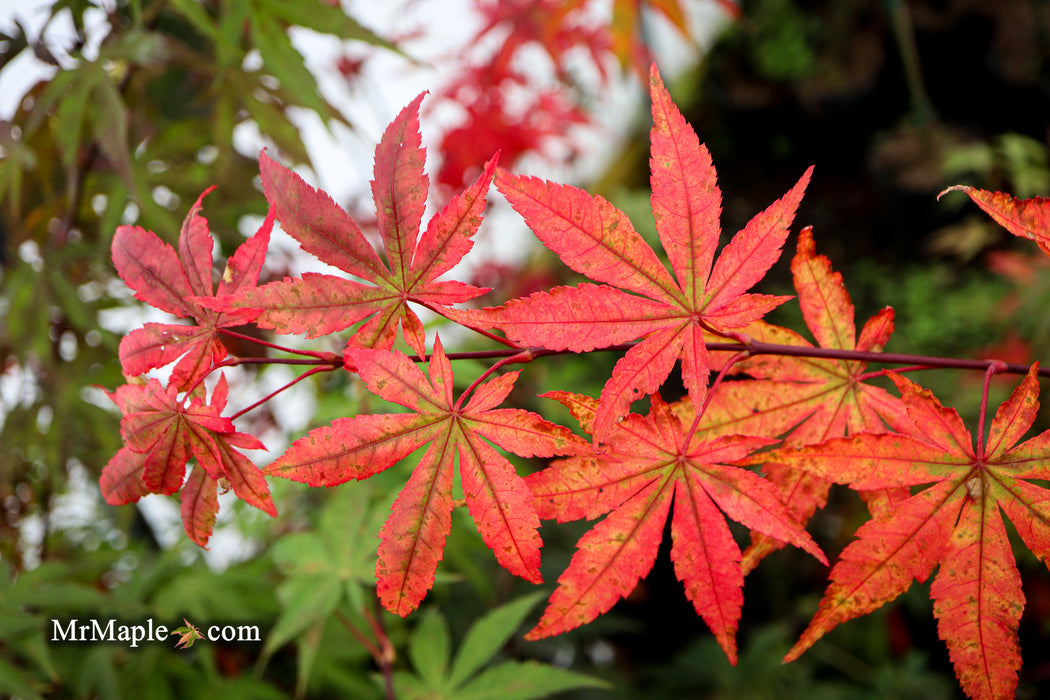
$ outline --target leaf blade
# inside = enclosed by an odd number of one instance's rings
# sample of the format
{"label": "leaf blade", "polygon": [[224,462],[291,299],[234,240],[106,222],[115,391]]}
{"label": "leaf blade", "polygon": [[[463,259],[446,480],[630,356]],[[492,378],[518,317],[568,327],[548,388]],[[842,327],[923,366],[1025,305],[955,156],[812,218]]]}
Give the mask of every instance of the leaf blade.
{"label": "leaf blade", "polygon": [[375,250],[367,241],[357,224],[324,192],[309,185],[295,173],[272,159],[263,151],[259,156],[260,172],[267,200],[274,209],[283,229],[300,243],[304,250],[321,260],[351,274],[368,279],[389,279],[389,274]]}
{"label": "leaf blade", "polygon": [[989,191],[962,185],[957,185],[945,189],[938,195],[938,199],[949,191],[962,191],[994,220],[1015,236],[1033,240],[1046,253],[1050,256],[1050,199],[1038,196],[1024,201],[1006,193]]}
{"label": "leaf blade", "polygon": [[494,657],[520,626],[543,595],[539,593],[534,593],[513,600],[488,612],[471,625],[457,651],[448,676],[450,686],[455,688],[460,686]]}
{"label": "leaf blade", "polygon": [[454,446],[447,434],[433,442],[416,467],[403,490],[395,500],[391,514],[381,530],[376,570],[377,592],[383,605],[388,611],[403,617],[415,610],[433,585],[435,572],[451,527],[453,459]]}
{"label": "leaf blade", "polygon": [[727,305],[761,279],[779,257],[795,214],[813,172],[811,165],[791,189],[782,197],[751,219],[745,227],[729,243],[719,256],[713,267],[706,289],[707,297],[705,311],[711,313]]}
{"label": "leaf blade", "polygon": [[538,533],[539,519],[532,504],[532,494],[510,463],[480,440],[471,440],[468,432],[458,441],[460,473],[468,509],[486,545],[492,550],[500,564],[511,573],[533,583],[542,583],[542,577],[539,569],[541,542]]}
{"label": "leaf blade", "polygon": [[558,584],[541,619],[524,637],[532,641],[562,633],[591,621],[611,608],[618,600],[631,592],[639,580],[651,570],[656,556],[660,537],[671,503],[672,489],[667,487],[672,483],[665,479],[649,484],[582,537],[568,569],[559,577]]}
{"label": "leaf blade", "polygon": [[654,65],[650,72],[653,125],[651,132],[651,146],[650,167],[652,175],[651,205],[660,239],[691,308],[700,308],[704,289],[708,280],[720,232],[721,197],[710,155],[672,101]]}
{"label": "leaf blade", "polygon": [[976,502],[964,508],[947,546],[940,568],[930,588],[939,635],[947,644],[950,657],[963,690],[972,698],[998,698],[1013,696],[1017,683],[1017,670],[1022,664],[1017,639],[1017,630],[1024,605],[1020,574],[1013,560],[1013,552],[998,508],[985,492]]}
{"label": "leaf blade", "polygon": [[392,274],[401,289],[409,289],[409,274],[428,193],[429,179],[424,172],[425,152],[421,145],[418,110],[424,94],[420,94],[405,107],[387,127],[375,151],[374,177],[371,186],[377,212],[377,222]]}

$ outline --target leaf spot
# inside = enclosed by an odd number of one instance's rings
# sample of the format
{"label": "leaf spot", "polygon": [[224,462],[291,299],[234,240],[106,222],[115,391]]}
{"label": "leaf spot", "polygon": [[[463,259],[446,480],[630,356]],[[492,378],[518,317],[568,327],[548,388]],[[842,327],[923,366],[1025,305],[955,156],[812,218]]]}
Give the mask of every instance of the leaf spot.
{"label": "leaf spot", "polygon": [[976,500],[980,500],[984,493],[985,487],[982,474],[978,473],[969,479],[966,483],[967,492],[971,499]]}

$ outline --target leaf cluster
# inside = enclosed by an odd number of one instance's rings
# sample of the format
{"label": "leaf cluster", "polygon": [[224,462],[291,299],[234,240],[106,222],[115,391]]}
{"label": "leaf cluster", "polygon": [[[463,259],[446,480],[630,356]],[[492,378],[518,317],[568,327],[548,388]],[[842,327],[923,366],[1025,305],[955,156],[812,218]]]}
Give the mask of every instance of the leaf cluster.
{"label": "leaf cluster", "polygon": [[[273,515],[266,476],[328,487],[373,477],[422,451],[380,530],[374,582],[383,607],[403,617],[417,608],[433,586],[456,506],[464,506],[499,566],[527,581],[541,583],[539,520],[601,520],[582,537],[529,640],[567,632],[608,611],[650,571],[669,518],[672,562],[687,597],[734,664],[745,577],[768,553],[788,543],[828,562],[804,526],[837,481],[860,493],[872,514],[831,570],[831,584],[809,628],[785,659],[792,660],[839,623],[867,614],[933,574],[934,613],[964,691],[973,698],[1011,695],[1021,661],[1016,634],[1024,599],[1002,517],[1004,513],[1029,549],[1043,561],[1048,553],[1047,433],[1021,443],[1037,412],[1039,367],[884,353],[893,331],[894,311],[883,308],[858,329],[842,278],[816,250],[811,229],[802,229],[791,267],[801,314],[814,341],[762,318],[789,298],[750,292],[779,257],[812,170],[719,249],[721,196],[709,154],[676,108],[654,67],[650,77],[653,118],[650,158],[654,225],[671,270],[613,204],[576,188],[512,174],[489,161],[478,179],[422,225],[429,190],[417,117],[422,95],[396,116],[376,148],[373,189],[381,248],[375,249],[354,221],[325,195],[263,153],[259,164],[271,214],[258,233],[231,256],[218,289],[211,285],[211,239],[197,203],[182,226],[177,253],[138,226],[119,229],[112,248],[116,269],[142,300],[196,324],[135,330],[122,345],[121,361],[129,382],[111,395],[121,409],[125,446],[103,471],[103,492],[114,505],[182,489],[184,525],[195,542],[206,543],[217,509],[217,484]],[[405,410],[344,416],[309,432],[261,470],[239,451],[261,446],[223,414],[228,389],[221,369],[242,362],[214,344],[235,319],[288,335],[323,336],[350,330],[341,355],[283,348],[314,371],[350,372],[374,396]],[[444,277],[470,249],[492,180],[546,246],[589,282],[544,291],[492,308],[456,308],[486,291]],[[624,351],[597,398],[562,389],[542,395],[565,406],[589,439],[523,408],[503,408],[520,373],[503,368],[555,354]],[[401,681],[421,693],[463,690],[500,673],[500,665],[468,682],[483,661],[450,659],[442,620],[431,612],[408,645],[418,676]],[[934,367],[981,369],[985,379],[977,431],[901,372]],[[308,274],[257,285],[258,260],[274,218],[307,250],[342,274]],[[1012,234],[1035,240],[1047,253],[1047,202],[959,187]],[[449,353],[436,336],[430,350],[416,307],[422,307],[506,347],[481,353]],[[320,606],[291,582],[282,593],[311,614],[283,620],[282,637],[319,621],[344,595],[335,588]],[[1001,371],[1027,375],[984,431],[989,381]],[[309,561],[325,544],[306,539],[287,559],[291,572],[321,574]],[[453,373],[454,360],[496,360],[466,386]],[[522,478],[505,454],[555,460],[546,468]],[[684,397],[666,403],[659,393],[680,361]],[[741,552],[726,518],[751,530],[751,547]],[[142,374],[175,362],[166,385]],[[887,373],[900,396],[869,383]],[[894,372],[867,369],[869,362],[905,365]],[[203,381],[215,371],[221,374],[208,396]],[[644,397],[650,409],[643,415],[630,409]],[[518,625],[532,604],[514,608]]]}

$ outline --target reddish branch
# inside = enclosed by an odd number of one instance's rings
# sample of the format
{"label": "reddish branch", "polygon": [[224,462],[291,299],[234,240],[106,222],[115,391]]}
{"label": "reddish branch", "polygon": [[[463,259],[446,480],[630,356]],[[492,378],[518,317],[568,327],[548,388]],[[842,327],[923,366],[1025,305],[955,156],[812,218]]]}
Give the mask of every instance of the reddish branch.
{"label": "reddish branch", "polygon": [[[1008,363],[994,359],[982,360],[908,354],[848,350],[778,344],[749,340],[745,342],[719,343],[708,343],[708,351],[746,352],[748,356],[763,355],[774,355],[870,362],[898,365],[914,365],[914,369],[956,369],[985,371],[993,365],[998,366],[997,373],[1025,375],[1031,366],[1017,363]],[[520,349],[493,350],[448,353],[449,360],[509,358],[523,353]],[[516,362],[525,363],[542,356],[573,354],[569,351],[533,348],[520,359],[510,360],[507,364]],[[627,351],[638,343],[626,343],[598,349],[594,351]],[[1050,377],[1050,368],[1039,368],[1039,376]],[[416,362],[424,361],[417,356],[410,356]]]}
{"label": "reddish branch", "polygon": [[[996,359],[970,359],[908,354],[849,350],[768,343],[742,337],[741,342],[707,343],[708,351],[723,351],[737,353],[726,368],[749,356],[766,355],[803,357],[879,363],[889,365],[904,365],[903,371],[915,371],[929,369],[953,369],[1024,375],[1029,371],[1030,366]],[[246,336],[242,338],[279,351],[292,352],[311,356],[307,358],[230,358],[212,369],[243,364],[267,364],[310,365],[314,367],[238,413],[237,417],[264,403],[309,376],[320,372],[336,370],[344,366],[342,359],[332,353],[315,353],[287,348]],[[494,359],[499,361],[478,379],[478,383],[503,366],[514,364],[526,364],[541,357],[574,354],[570,351],[541,348],[514,348],[447,353],[448,360],[479,360]],[[627,343],[597,349],[592,352],[625,352],[638,343]],[[862,374],[862,379],[884,374],[885,369]],[[1039,367],[1038,376],[1050,377],[1050,367]],[[408,358],[417,363],[426,362],[426,358],[410,354]],[[723,371],[713,381],[712,392],[727,372]],[[462,394],[464,398],[471,393],[473,386]]]}

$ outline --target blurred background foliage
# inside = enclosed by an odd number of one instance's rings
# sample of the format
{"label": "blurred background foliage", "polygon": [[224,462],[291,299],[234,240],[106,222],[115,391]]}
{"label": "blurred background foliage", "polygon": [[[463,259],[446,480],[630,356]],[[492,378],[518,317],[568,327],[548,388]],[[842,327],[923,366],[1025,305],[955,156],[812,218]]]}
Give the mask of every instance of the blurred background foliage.
{"label": "blurred background foliage", "polygon": [[[820,600],[827,571],[791,549],[774,554],[748,578],[739,665],[732,668],[684,597],[663,550],[651,575],[608,616],[567,635],[526,645],[519,636],[538,603],[533,590],[497,567],[467,518],[457,511],[437,586],[420,613],[402,621],[373,606],[374,535],[413,459],[366,483],[327,491],[273,483],[281,517],[271,520],[226,503],[219,517],[233,550],[220,561],[164,529],[146,507],[108,508],[97,497],[98,472],[119,446],[119,421],[100,389],[121,383],[116,334],[99,320],[136,307],[109,265],[109,241],[117,224],[136,223],[173,242],[185,210],[205,187],[219,183],[204,211],[227,253],[264,211],[254,155],[236,150],[234,132],[252,124],[289,163],[310,164],[295,114],[314,113],[323,124],[355,126],[323,96],[288,34],[290,26],[337,37],[351,47],[338,68],[351,77],[363,61],[384,52],[413,61],[399,46],[363,27],[336,2],[264,0],[57,0],[45,11],[71,20],[77,34],[70,45],[50,45],[18,24],[0,24],[0,71],[12,70],[21,55],[55,68],[32,88],[0,131],[0,692],[19,697],[384,697],[386,670],[408,697],[508,697],[506,677],[531,679],[523,698],[575,687],[566,698],[952,698],[959,694],[943,645],[937,638],[926,587],[916,585],[899,603],[837,629],[802,659],[786,666],[778,661]],[[673,82],[671,91],[713,153],[724,197],[723,227],[731,232],[789,187],[810,162],[818,168],[797,220],[814,226],[818,248],[842,272],[862,320],[886,304],[898,310],[892,351],[1029,361],[1050,357],[1050,276],[1042,259],[958,197],[935,198],[946,185],[962,183],[1029,196],[1050,194],[1050,4],[1036,0],[985,3],[968,0],[746,0],[700,62]],[[180,653],[165,645],[124,646],[50,644],[50,619],[60,617],[261,625],[262,643],[200,643]],[[1025,658],[1018,697],[1050,693],[1050,586],[1042,563],[1019,555],[1028,604],[1020,627]],[[645,108],[638,108],[639,125],[588,189],[608,197],[630,214],[641,231],[650,228]],[[571,426],[573,420],[534,396],[553,386],[596,395],[615,357],[599,354],[585,358],[552,358],[526,367],[512,400]],[[510,297],[573,278],[541,252],[512,267],[481,267]],[[836,492],[811,529],[830,555],[839,552],[866,513],[859,501]],[[376,406],[346,377],[324,377],[312,391],[313,424]],[[980,377],[933,371],[918,378],[969,418],[976,413]],[[567,564],[584,524],[544,527],[544,573],[551,581]],[[787,253],[765,292],[790,293]],[[553,113],[577,124],[587,103],[577,95]],[[88,13],[106,17],[100,42],[88,51]],[[280,417],[260,412],[254,428],[279,430]],[[457,365],[457,380],[466,382],[484,368]],[[586,50],[600,56],[601,43],[588,33]],[[997,388],[1000,401],[1015,381],[1007,378]],[[779,321],[798,325],[789,307]]]}

